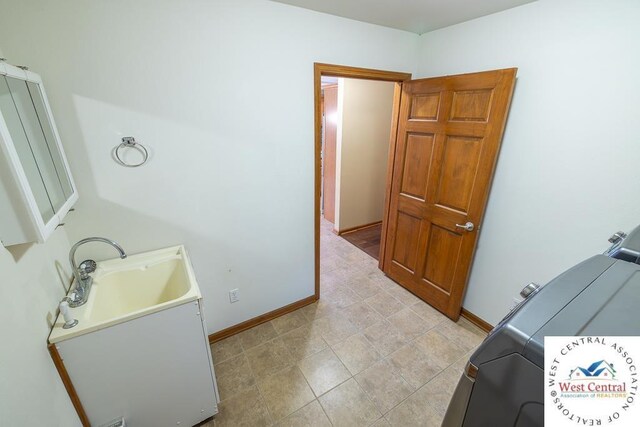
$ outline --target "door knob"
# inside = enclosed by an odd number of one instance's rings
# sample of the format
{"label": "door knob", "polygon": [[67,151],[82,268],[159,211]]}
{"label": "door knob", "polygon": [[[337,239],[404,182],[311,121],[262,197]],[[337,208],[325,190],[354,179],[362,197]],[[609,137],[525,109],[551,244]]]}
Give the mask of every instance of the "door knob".
{"label": "door knob", "polygon": [[473,223],[469,221],[464,224],[455,224],[455,226],[459,228],[463,228],[465,230],[470,232],[474,230],[475,227]]}

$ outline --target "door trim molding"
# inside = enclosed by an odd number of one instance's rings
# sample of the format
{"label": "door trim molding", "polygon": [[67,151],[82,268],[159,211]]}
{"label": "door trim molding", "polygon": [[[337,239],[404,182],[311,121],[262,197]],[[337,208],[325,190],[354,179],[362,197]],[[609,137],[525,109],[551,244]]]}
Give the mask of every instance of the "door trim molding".
{"label": "door trim molding", "polygon": [[402,85],[396,83],[394,91],[392,118],[387,167],[387,179],[385,191],[385,196],[383,212],[383,226],[381,231],[380,250],[378,264],[378,268],[382,271],[384,266],[386,251],[388,220],[391,203],[391,197],[397,140],[397,136],[400,114],[400,106],[402,98]]}
{"label": "door trim molding", "polygon": [[[314,218],[315,292],[315,299],[320,298],[320,207],[321,185],[321,124],[322,120],[321,113],[321,76],[326,76],[395,82],[394,99],[394,111],[393,120],[395,120],[395,104],[398,100],[397,96],[401,93],[401,83],[406,80],[411,80],[411,73],[397,72],[330,64],[322,63],[314,63],[314,189]],[[397,126],[392,124],[391,143],[395,145],[395,130]],[[383,220],[383,234],[385,233],[384,226],[387,222]],[[396,147],[390,147],[391,151]],[[385,220],[387,215],[385,210]]]}

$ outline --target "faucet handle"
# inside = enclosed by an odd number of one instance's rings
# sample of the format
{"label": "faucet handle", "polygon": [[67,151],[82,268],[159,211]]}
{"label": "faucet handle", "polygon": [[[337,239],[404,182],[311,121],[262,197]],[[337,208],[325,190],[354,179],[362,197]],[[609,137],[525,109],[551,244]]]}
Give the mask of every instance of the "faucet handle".
{"label": "faucet handle", "polygon": [[76,307],[82,298],[81,293],[77,290],[75,290],[63,299],[63,301],[66,301],[69,305],[71,307]]}
{"label": "faucet handle", "polygon": [[96,270],[97,266],[96,262],[93,260],[89,259],[82,262],[80,264],[78,268],[78,272],[80,273],[80,278],[82,279],[86,279],[90,273],[94,272]]}
{"label": "faucet handle", "polygon": [[73,317],[69,312],[69,302],[66,296],[59,304],[59,308],[60,312],[63,317],[64,321],[63,329],[67,329],[72,328],[78,324],[78,320],[73,318]]}

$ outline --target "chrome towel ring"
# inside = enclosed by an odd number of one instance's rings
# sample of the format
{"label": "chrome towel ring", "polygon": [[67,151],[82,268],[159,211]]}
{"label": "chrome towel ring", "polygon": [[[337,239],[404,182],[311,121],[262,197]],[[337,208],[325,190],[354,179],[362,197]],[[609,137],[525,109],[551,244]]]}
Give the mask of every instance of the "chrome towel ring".
{"label": "chrome towel ring", "polygon": [[[148,150],[141,144],[135,141],[135,137],[122,137],[122,143],[117,146],[114,151],[114,154],[119,164],[126,167],[137,167],[141,166],[147,162],[149,155]],[[136,164],[131,164],[124,162],[120,156],[120,150],[124,148],[133,148],[137,150],[141,153],[143,157],[142,161]]]}

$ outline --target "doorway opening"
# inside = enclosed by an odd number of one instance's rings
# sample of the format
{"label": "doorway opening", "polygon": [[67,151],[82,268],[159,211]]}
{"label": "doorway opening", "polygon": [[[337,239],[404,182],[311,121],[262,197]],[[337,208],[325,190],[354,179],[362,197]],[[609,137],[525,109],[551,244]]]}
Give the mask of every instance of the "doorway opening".
{"label": "doorway opening", "polygon": [[321,170],[322,174],[321,195],[321,217],[332,224],[332,231],[376,260],[379,260],[380,241],[385,198],[393,104],[394,86],[392,82],[322,76],[321,80],[322,88],[322,109],[323,113],[322,128]]}
{"label": "doorway opening", "polygon": [[[401,91],[401,82],[411,78],[411,74],[316,63],[314,69],[315,123],[315,296],[320,298],[321,240],[322,232],[326,238],[334,237],[326,233],[341,235],[349,242],[364,251],[363,255],[379,259],[381,235],[384,231],[381,220],[388,195],[387,176],[391,172],[393,149],[389,142],[391,134],[395,135],[393,120]],[[382,97],[386,90],[389,96],[384,135],[384,148],[380,142],[375,150],[368,150],[363,159],[362,146],[342,139],[342,123],[337,120],[343,116],[345,105],[343,95],[350,92],[360,91],[366,93],[379,92]],[[346,107],[362,114],[362,98],[354,97],[355,103],[347,103]],[[352,121],[355,128],[372,131],[358,124],[356,116]],[[353,197],[353,193],[364,190],[370,194]],[[385,114],[385,108],[373,108],[376,114]],[[368,178],[372,181],[365,188],[362,184]],[[342,175],[343,168],[348,168],[350,174]],[[389,85],[374,85],[390,81]],[[361,117],[366,118],[366,112]]]}
{"label": "doorway opening", "polygon": [[[315,188],[316,298],[320,296],[321,277],[330,298],[349,304],[349,290],[343,291],[335,283],[356,284],[360,281],[352,272],[362,264],[344,265],[344,258],[354,257],[357,262],[358,255],[335,243],[335,248],[346,253],[334,263],[343,265],[330,276],[320,275],[322,260],[321,237],[329,241],[330,234],[320,235],[330,227],[321,222],[320,199],[322,192],[322,120],[321,85],[323,76],[390,81],[395,82],[382,223],[378,267],[389,279],[456,322],[463,311],[462,302],[468,281],[480,227],[486,206],[515,82],[516,68],[410,80],[410,75],[319,64],[315,64],[315,145],[316,151]],[[368,279],[374,279],[381,273],[365,260],[364,270]],[[345,232],[341,219],[342,209],[335,209],[337,230]]]}

